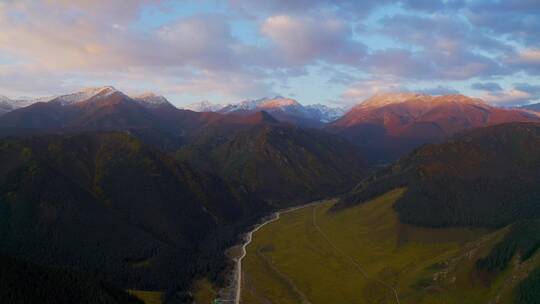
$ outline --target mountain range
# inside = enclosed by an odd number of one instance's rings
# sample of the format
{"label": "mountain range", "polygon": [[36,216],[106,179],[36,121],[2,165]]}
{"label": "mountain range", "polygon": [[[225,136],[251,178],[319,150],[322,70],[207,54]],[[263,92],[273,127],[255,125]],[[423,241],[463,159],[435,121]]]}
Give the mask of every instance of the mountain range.
{"label": "mountain range", "polygon": [[540,113],[540,103],[536,103],[534,104],[530,104],[519,107],[522,109],[528,110]]}
{"label": "mountain range", "polygon": [[517,109],[505,109],[492,106],[481,100],[461,95],[431,96],[422,94],[410,93],[390,93],[377,95],[365,101],[354,107],[342,117],[326,126],[327,131],[343,136],[362,148],[369,159],[374,162],[386,162],[394,160],[400,156],[423,144],[438,142],[464,130],[510,122],[540,122],[540,116]]}
{"label": "mountain range", "polygon": [[246,100],[236,104],[229,104],[216,112],[227,114],[233,113],[237,114],[244,115],[259,111],[265,111],[281,121],[295,124],[306,127],[311,127],[315,128],[320,127],[324,124],[337,119],[346,111],[342,108],[334,108],[319,104],[304,106],[294,99],[277,96],[273,98],[265,98],[254,100]]}

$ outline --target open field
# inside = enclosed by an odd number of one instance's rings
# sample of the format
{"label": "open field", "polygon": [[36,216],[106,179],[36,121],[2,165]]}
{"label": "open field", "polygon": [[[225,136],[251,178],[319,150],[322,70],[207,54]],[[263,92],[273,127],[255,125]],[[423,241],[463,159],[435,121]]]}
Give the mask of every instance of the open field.
{"label": "open field", "polygon": [[[474,270],[474,264],[478,257],[486,255],[490,248],[506,233],[506,229],[490,232],[483,229],[456,228],[444,229],[432,229],[415,227],[399,223],[391,206],[405,189],[396,189],[376,199],[359,206],[332,213],[327,212],[333,202],[308,207],[282,215],[281,219],[266,226],[253,235],[253,241],[247,248],[247,255],[244,261],[243,276],[242,303],[402,303],[487,303],[495,299],[500,299],[499,303],[511,300],[512,277],[522,270],[513,267],[495,278],[487,278]],[[534,257],[529,264],[521,267],[532,267],[539,259]]]}

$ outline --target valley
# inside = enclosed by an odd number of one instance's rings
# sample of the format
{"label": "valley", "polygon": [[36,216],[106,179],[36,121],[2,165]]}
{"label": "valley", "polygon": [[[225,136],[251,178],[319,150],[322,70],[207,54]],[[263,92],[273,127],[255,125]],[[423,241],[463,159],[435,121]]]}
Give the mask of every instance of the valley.
{"label": "valley", "polygon": [[[47,299],[76,297],[61,290],[57,282],[65,282],[85,299],[102,298],[111,303],[359,303],[527,303],[536,296],[540,267],[536,252],[540,245],[540,227],[538,201],[540,126],[531,111],[500,109],[461,95],[438,97],[410,93],[376,95],[333,122],[320,122],[314,129],[290,117],[309,109],[290,99],[262,99],[229,107],[232,113],[179,110],[161,96],[153,94],[129,96],[111,87],[88,89],[10,111],[0,117],[0,242],[6,268],[0,278],[8,283],[13,273],[20,270],[30,278],[54,276],[40,287],[27,280],[13,281],[14,289],[3,297],[18,300],[40,298],[38,293],[22,294],[20,288],[37,288]],[[376,124],[385,136],[370,129]],[[370,138],[383,141],[379,147]],[[430,132],[442,128],[444,133]],[[88,293],[80,290],[89,285]]]}
{"label": "valley", "polygon": [[512,303],[516,277],[526,268],[530,269],[540,264],[536,256],[520,267],[514,267],[488,279],[485,275],[475,269],[475,260],[484,256],[508,232],[505,228],[490,230],[483,228],[424,228],[400,223],[392,206],[399,197],[403,195],[405,189],[396,189],[370,201],[345,210],[331,211],[334,200],[310,206],[288,213],[257,231],[247,249],[243,272],[242,303],[496,303]]}
{"label": "valley", "polygon": [[213,0],[182,1],[178,0],[0,0],[0,304],[540,304],[540,0]]}

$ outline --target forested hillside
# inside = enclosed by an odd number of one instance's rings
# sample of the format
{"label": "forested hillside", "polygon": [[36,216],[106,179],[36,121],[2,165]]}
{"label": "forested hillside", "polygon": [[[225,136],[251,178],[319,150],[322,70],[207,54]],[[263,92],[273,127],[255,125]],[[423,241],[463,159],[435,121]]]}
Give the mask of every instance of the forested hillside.
{"label": "forested hillside", "polygon": [[540,189],[537,185],[540,181],[540,125],[529,123],[514,123],[477,129],[458,136],[446,143],[421,147],[398,161],[393,165],[376,173],[363,181],[351,192],[343,198],[338,207],[358,203],[397,187],[406,186],[408,189],[404,196],[396,203],[395,208],[403,222],[426,226],[450,226],[461,225],[499,227],[512,223],[518,220],[540,217]]}
{"label": "forested hillside", "polygon": [[366,168],[361,157],[361,153],[355,146],[336,136],[318,130],[304,129],[289,125],[277,123],[269,118],[260,116],[256,124],[235,123],[223,124],[203,130],[192,144],[180,149],[176,155],[178,159],[187,161],[199,168],[205,167],[209,170],[214,170],[225,179],[245,184],[250,190],[278,206],[287,206],[347,191],[365,174]]}
{"label": "forested hillside", "polygon": [[266,204],[239,185],[225,181],[211,174],[193,170],[190,166],[176,161],[163,153],[148,147],[125,133],[92,133],[70,136],[45,136],[1,140],[0,146],[0,243],[3,253],[42,265],[68,267],[81,273],[95,273],[119,287],[151,290],[186,289],[194,277],[204,275],[216,280],[227,263],[223,250],[232,244],[243,225],[255,220],[269,210]]}

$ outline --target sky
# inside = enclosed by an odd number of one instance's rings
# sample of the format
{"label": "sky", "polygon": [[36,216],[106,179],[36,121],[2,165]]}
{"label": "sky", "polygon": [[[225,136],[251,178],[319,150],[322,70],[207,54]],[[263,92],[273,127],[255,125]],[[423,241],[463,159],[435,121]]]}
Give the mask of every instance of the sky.
{"label": "sky", "polygon": [[152,92],[163,95],[178,106],[205,100],[215,103],[227,103],[278,95],[296,99],[304,104],[322,103],[329,105],[351,106],[379,92],[412,91],[434,95],[459,93],[480,98],[498,106],[512,106],[540,101],[540,0],[505,1],[429,0],[392,1],[388,0],[347,1],[343,0],[129,0],[0,0],[0,94],[13,98],[22,96],[35,97],[73,92],[85,87],[111,85],[129,94]]}

